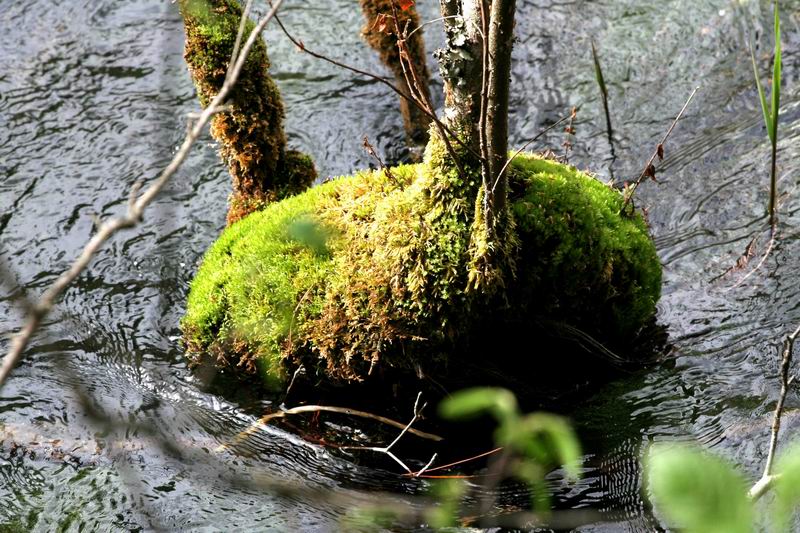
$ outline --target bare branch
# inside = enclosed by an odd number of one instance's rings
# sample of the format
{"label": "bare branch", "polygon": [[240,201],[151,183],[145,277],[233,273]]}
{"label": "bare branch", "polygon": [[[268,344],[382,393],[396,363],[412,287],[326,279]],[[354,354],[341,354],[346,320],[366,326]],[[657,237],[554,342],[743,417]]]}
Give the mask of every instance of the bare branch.
{"label": "bare branch", "polygon": [[[406,94],[392,83],[386,78],[352,66],[326,56],[310,49],[300,40],[294,37],[283,24],[279,17],[275,17],[278,24],[282,31],[291,42],[301,51],[328,63],[356,74],[370,78],[386,86],[401,97],[417,107],[427,116],[434,121],[438,121],[438,118],[432,110],[428,110],[411,96]],[[439,121],[443,128],[451,138],[464,148],[480,159],[480,155],[476,153],[445,125]]]}
{"label": "bare branch", "polygon": [[650,177],[655,178],[655,171],[654,162],[657,157],[663,160],[664,149],[664,145],[679,121],[688,107],[692,99],[700,88],[700,86],[696,86],[682,108],[657,146],[655,151],[645,166],[640,176],[633,184],[627,194],[620,212],[624,212],[630,203],[637,188],[645,178]]}
{"label": "bare branch", "polygon": [[279,411],[265,415],[258,420],[252,423],[248,428],[241,432],[229,443],[221,445],[215,450],[219,452],[236,445],[266,425],[271,420],[304,413],[317,412],[329,412],[364,418],[374,420],[393,427],[401,429],[418,437],[438,442],[444,439],[440,436],[411,428],[409,424],[405,424],[389,418],[367,412],[349,408],[341,407],[318,405],[305,405]]}
{"label": "bare branch", "polygon": [[248,55],[258,36],[277,12],[283,0],[275,0],[272,9],[258,23],[249,36],[237,58],[229,77],[207,108],[203,111],[189,132],[172,160],[157,179],[136,199],[131,201],[126,215],[108,220],[99,227],[97,232],[85,246],[80,255],[70,268],[59,276],[56,280],[41,296],[29,314],[28,320],[22,329],[13,339],[0,368],[0,387],[6,381],[12,370],[21,358],[25,349],[44,318],[48,315],[61,295],[90,264],[94,256],[107,240],[120,230],[134,227],[141,221],[145,208],[151,203],[181,166],[186,159],[194,143],[201,135],[206,124],[224,102],[236,83],[243,68]]}
{"label": "bare branch", "polygon": [[790,369],[793,356],[793,349],[796,338],[800,335],[800,325],[784,340],[780,370],[781,389],[774,413],[767,459],[762,477],[753,486],[748,493],[748,497],[755,500],[766,492],[780,474],[773,474],[773,467],[778,441],[784,405],[790,386],[794,380],[794,376],[790,375]]}

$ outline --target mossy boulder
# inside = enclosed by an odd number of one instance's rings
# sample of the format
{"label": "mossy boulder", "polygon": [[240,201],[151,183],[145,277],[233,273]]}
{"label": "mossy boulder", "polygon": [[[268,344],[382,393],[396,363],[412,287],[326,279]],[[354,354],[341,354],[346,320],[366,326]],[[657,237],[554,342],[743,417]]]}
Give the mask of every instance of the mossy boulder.
{"label": "mossy boulder", "polygon": [[[623,215],[621,193],[572,167],[531,154],[515,158],[510,175],[510,212],[516,239],[503,290],[491,296],[470,286],[471,246],[475,207],[468,199],[479,195],[480,176],[456,172],[442,147],[430,142],[424,162],[337,179],[271,205],[228,227],[206,255],[191,288],[182,328],[190,356],[195,363],[209,359],[219,366],[262,375],[279,384],[300,363],[315,377],[328,382],[361,381],[388,371],[436,377],[445,375],[498,325],[513,323],[521,340],[531,334],[527,325],[544,321],[561,323],[611,346],[623,346],[653,319],[661,285],[661,267],[645,222],[639,214]],[[508,368],[518,364],[508,355]]]}

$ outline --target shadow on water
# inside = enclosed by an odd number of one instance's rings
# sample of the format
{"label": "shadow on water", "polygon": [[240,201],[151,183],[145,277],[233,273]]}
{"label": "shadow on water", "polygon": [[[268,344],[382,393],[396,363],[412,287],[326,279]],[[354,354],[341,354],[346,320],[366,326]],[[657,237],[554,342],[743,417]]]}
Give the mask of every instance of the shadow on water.
{"label": "shadow on water", "polygon": [[[582,529],[648,531],[656,527],[641,493],[641,455],[647,443],[664,440],[696,440],[734,461],[755,477],[764,461],[769,412],[775,397],[778,339],[800,319],[800,277],[794,275],[800,244],[797,173],[800,162],[800,54],[800,3],[784,1],[784,94],[780,147],[781,237],[761,273],[731,291],[735,278],[710,282],[733,263],[762,224],[768,189],[768,148],[750,70],[747,42],[752,35],[762,54],[772,47],[762,36],[770,23],[770,2],[624,0],[609,2],[519,0],[511,110],[512,146],[520,144],[576,106],[580,107],[570,162],[596,172],[601,179],[635,177],[692,87],[702,82],[701,92],[668,144],[659,184],[645,183],[638,202],[646,208],[666,274],[658,321],[667,327],[673,351],[670,361],[600,386],[583,402],[560,409],[572,417],[585,445],[585,478],[577,485],[564,485],[557,471],[549,477],[560,508],[600,508],[613,523]],[[280,400],[247,396],[228,399],[206,392],[182,360],[177,329],[189,283],[201,255],[223,226],[229,179],[206,137],[136,231],[121,235],[102,251],[92,267],[69,292],[0,396],[0,521],[26,529],[216,529],[334,530],[346,509],[328,497],[346,495],[353,502],[367,502],[376,492],[389,492],[399,501],[427,490],[427,481],[402,479],[397,466],[384,458],[366,458],[302,440],[307,429],[303,420],[261,429],[242,445],[221,453],[214,451]],[[38,294],[64,268],[91,234],[94,217],[120,213],[133,182],[154,177],[183,138],[185,113],[195,108],[194,94],[182,60],[182,29],[174,4],[162,0],[52,2],[36,0],[3,6],[0,41],[0,259],[5,266],[0,287],[0,331],[11,331],[21,324],[20,297]],[[289,143],[314,155],[323,176],[342,175],[371,164],[360,145],[365,133],[388,162],[401,160],[406,152],[395,97],[373,82],[357,79],[296,52],[272,29],[268,33],[275,76],[286,98]],[[308,43],[377,72],[382,66],[359,40],[360,14],[348,0],[287,4],[284,19]],[[612,154],[590,52],[592,38],[600,48],[615,132]],[[322,418],[315,433],[365,442],[378,437],[348,419]],[[280,493],[259,482],[262,473],[324,491],[320,494]],[[798,427],[798,397],[789,395],[788,427]],[[540,147],[561,150],[561,132],[547,134]],[[528,496],[513,487],[502,493],[512,504]],[[421,2],[424,17],[435,18],[437,2]],[[441,39],[433,26],[427,33],[430,52]]]}

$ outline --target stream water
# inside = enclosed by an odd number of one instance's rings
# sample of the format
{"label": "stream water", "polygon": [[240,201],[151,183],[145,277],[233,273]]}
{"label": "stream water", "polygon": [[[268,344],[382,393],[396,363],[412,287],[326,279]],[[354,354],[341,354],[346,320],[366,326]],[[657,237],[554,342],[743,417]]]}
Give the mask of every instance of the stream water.
{"label": "stream water", "polygon": [[[764,250],[769,148],[753,81],[747,40],[754,40],[765,78],[771,47],[771,2],[751,0],[518,0],[511,110],[512,147],[580,105],[571,163],[621,181],[635,177],[695,85],[702,87],[668,143],[658,182],[641,186],[637,203],[646,207],[665,272],[659,320],[668,330],[673,349],[668,363],[609,383],[569,412],[585,446],[584,478],[577,484],[562,484],[557,473],[550,476],[558,507],[600,510],[604,519],[580,531],[649,531],[657,527],[641,487],[641,457],[648,442],[669,440],[696,441],[733,461],[755,480],[765,460],[770,413],[778,393],[777,354],[782,337],[800,321],[798,170],[800,166],[800,1],[783,1],[784,86],[779,149],[781,210],[778,243],[760,271],[734,289],[739,274],[711,282],[735,262],[753,236],[761,234],[757,255]],[[190,280],[204,251],[223,228],[229,180],[210,139],[205,137],[138,227],[115,238],[69,291],[35,338],[24,361],[0,391],[0,530],[267,530],[336,531],[352,502],[369,501],[379,492],[398,502],[427,491],[428,482],[403,479],[398,466],[388,460],[367,464],[305,441],[285,426],[261,430],[235,451],[214,451],[273,404],[267,399],[226,400],[204,391],[183,360],[178,327]],[[0,208],[0,333],[20,327],[27,298],[34,298],[66,268],[92,234],[95,220],[124,212],[129,189],[139,180],[151,180],[167,164],[185,132],[185,115],[198,107],[182,58],[183,32],[176,5],[168,0],[32,0],[0,2]],[[345,174],[371,164],[360,145],[365,134],[389,162],[405,157],[397,100],[379,84],[358,78],[299,53],[272,27],[267,33],[274,74],[286,100],[289,143],[314,155],[322,177]],[[283,19],[308,46],[374,71],[383,71],[376,57],[360,40],[361,13],[354,0],[286,0]],[[614,137],[609,144],[589,50],[595,39],[609,88]],[[799,398],[791,393],[784,441],[800,426]],[[537,148],[562,151],[563,132],[547,134]],[[276,479],[311,489],[311,493],[269,490]],[[437,23],[426,27],[429,54],[441,40]],[[436,18],[438,1],[419,0],[424,17]],[[434,81],[433,94],[441,104],[441,83]],[[346,497],[348,505],[319,494]],[[527,498],[511,491],[503,499]]]}

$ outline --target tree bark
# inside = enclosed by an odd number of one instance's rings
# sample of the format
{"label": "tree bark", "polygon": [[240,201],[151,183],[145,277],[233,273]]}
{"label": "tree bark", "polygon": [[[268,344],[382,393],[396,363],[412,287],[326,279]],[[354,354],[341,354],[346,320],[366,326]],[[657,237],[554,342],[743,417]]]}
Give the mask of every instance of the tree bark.
{"label": "tree bark", "polygon": [[[402,63],[398,46],[398,36],[392,18],[397,12],[397,24],[402,31],[407,31],[411,36],[405,43],[408,54],[408,60],[413,68],[414,77],[418,83],[416,89],[424,93],[418,96],[427,103],[431,100],[429,86],[430,76],[426,61],[426,54],[422,31],[418,29],[420,25],[419,16],[414,6],[405,10],[393,9],[393,0],[360,0],[361,5],[366,21],[362,34],[369,45],[380,54],[382,62],[393,72],[397,86],[407,97],[412,98],[415,93],[409,85],[407,75]],[[400,98],[400,106],[406,132],[412,143],[425,145],[428,139],[428,131],[432,119],[406,98]],[[381,28],[382,23],[388,27]]]}
{"label": "tree bark", "polygon": [[480,0],[440,0],[446,38],[445,48],[437,51],[436,56],[440,65],[441,76],[444,82],[445,108],[444,114],[447,125],[461,136],[463,141],[476,153],[480,153],[480,138],[479,131],[481,104],[482,76],[483,70],[480,8]]}
{"label": "tree bark", "polygon": [[515,0],[492,0],[489,24],[488,47],[490,61],[488,72],[486,131],[488,164],[490,183],[485,183],[486,214],[487,224],[493,224],[496,217],[506,209],[508,189],[505,167],[508,160],[508,122],[509,100],[515,7]]}

